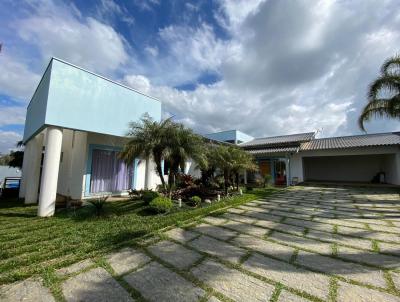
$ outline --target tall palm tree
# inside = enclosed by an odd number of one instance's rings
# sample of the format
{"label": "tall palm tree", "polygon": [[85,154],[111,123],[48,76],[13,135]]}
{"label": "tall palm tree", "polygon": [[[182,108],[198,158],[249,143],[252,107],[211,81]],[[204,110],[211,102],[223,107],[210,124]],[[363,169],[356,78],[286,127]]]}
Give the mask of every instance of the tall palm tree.
{"label": "tall palm tree", "polygon": [[364,122],[368,121],[373,117],[383,117],[400,119],[400,56],[397,55],[385,61],[381,68],[381,75],[370,85],[368,93],[368,103],[364,108],[359,118],[358,123],[361,130],[365,131]]}
{"label": "tall palm tree", "polygon": [[146,164],[148,164],[151,158],[151,156],[156,165],[156,171],[160,178],[162,184],[165,188],[166,185],[162,169],[162,161],[165,149],[166,149],[166,138],[168,130],[173,125],[170,119],[159,122],[153,120],[147,114],[138,122],[134,122],[130,123],[130,128],[127,134],[129,138],[129,140],[124,146],[119,156],[127,163],[132,164],[135,158],[141,157],[146,159]]}
{"label": "tall palm tree", "polygon": [[196,159],[201,156],[202,145],[203,141],[202,141],[201,137],[194,133],[191,129],[187,128],[181,124],[173,124],[168,129],[168,133],[166,137],[166,148],[164,153],[164,157],[170,168],[169,171],[169,181],[170,187],[175,181],[177,175],[184,170],[186,163],[189,159]]}

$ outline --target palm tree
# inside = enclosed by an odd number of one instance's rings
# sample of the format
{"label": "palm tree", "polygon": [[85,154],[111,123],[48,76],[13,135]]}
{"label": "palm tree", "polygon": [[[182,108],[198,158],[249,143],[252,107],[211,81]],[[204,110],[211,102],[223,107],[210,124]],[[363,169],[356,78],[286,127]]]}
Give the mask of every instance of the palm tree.
{"label": "palm tree", "polygon": [[223,174],[224,180],[224,190],[227,195],[231,177],[235,177],[236,179],[237,190],[239,187],[239,173],[246,170],[256,170],[257,166],[255,165],[253,157],[245,151],[237,147],[233,146],[220,145],[212,149],[211,160],[216,166]]}
{"label": "palm tree", "polygon": [[368,121],[373,117],[400,118],[400,56],[397,55],[385,61],[381,68],[381,73],[380,77],[370,84],[368,95],[368,103],[363,109],[358,121],[359,126],[361,130],[365,131],[364,122]]}
{"label": "palm tree", "polygon": [[162,185],[166,187],[162,169],[162,163],[164,152],[166,148],[166,134],[171,126],[172,128],[172,123],[170,119],[159,122],[153,120],[148,115],[144,115],[139,122],[134,122],[130,123],[130,128],[127,134],[129,138],[129,140],[124,146],[119,156],[128,164],[132,164],[135,158],[141,157],[146,159],[146,164],[149,164],[150,159],[152,157],[156,165],[156,171],[160,178]]}
{"label": "palm tree", "polygon": [[184,170],[186,163],[189,159],[194,159],[196,162],[196,159],[201,157],[201,153],[203,141],[202,141],[201,137],[194,133],[191,129],[187,128],[181,124],[174,124],[168,128],[168,132],[166,138],[166,146],[164,154],[165,161],[169,163],[169,178],[170,190],[175,183],[176,175]]}

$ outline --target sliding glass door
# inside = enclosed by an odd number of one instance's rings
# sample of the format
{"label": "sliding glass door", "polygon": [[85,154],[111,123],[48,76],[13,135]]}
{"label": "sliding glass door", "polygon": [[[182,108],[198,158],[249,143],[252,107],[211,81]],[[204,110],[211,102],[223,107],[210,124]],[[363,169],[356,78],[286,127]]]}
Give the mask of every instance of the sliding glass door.
{"label": "sliding glass door", "polygon": [[92,155],[92,165],[90,185],[90,193],[113,192],[120,192],[132,188],[133,170],[133,166],[127,166],[122,160],[118,158],[118,152],[116,151],[94,149]]}

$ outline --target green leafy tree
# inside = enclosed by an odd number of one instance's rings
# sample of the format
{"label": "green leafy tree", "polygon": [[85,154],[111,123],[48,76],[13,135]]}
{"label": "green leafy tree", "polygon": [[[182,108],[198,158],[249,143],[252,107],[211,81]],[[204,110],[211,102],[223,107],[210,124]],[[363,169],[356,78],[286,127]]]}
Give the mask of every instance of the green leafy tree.
{"label": "green leafy tree", "polygon": [[398,55],[385,61],[381,68],[381,74],[375,81],[371,83],[368,93],[368,103],[363,109],[359,118],[358,123],[360,128],[365,131],[364,123],[368,121],[373,117],[400,119],[400,56]]}

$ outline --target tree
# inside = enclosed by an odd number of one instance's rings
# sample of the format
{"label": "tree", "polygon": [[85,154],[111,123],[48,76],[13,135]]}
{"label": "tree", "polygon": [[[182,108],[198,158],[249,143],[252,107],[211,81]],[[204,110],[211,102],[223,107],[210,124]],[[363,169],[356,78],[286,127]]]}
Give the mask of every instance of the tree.
{"label": "tree", "polygon": [[228,188],[230,184],[230,179],[235,177],[237,190],[239,187],[239,173],[248,170],[256,170],[257,168],[253,158],[250,154],[243,150],[235,146],[219,145],[211,149],[209,156],[210,163],[222,172],[224,179],[224,190],[226,195],[228,192]]}
{"label": "tree", "polygon": [[127,134],[129,138],[129,140],[124,146],[119,156],[128,164],[132,164],[136,157],[144,157],[148,162],[152,156],[156,166],[156,171],[160,178],[162,185],[166,187],[162,169],[162,161],[165,149],[167,148],[166,142],[167,134],[173,123],[169,118],[161,122],[155,121],[147,115],[144,115],[139,122],[134,122],[130,123],[130,128]]}
{"label": "tree", "polygon": [[176,176],[181,172],[183,172],[187,161],[190,159],[196,160],[201,157],[203,141],[201,137],[193,132],[191,129],[187,128],[181,124],[174,123],[168,130],[166,140],[166,146],[164,156],[165,161],[169,164],[169,184],[171,189],[175,182]]}
{"label": "tree", "polygon": [[138,122],[134,122],[130,124],[130,129],[128,133],[129,140],[124,146],[120,156],[126,162],[131,164],[138,157],[145,157],[147,161],[152,157],[156,165],[156,171],[159,176],[164,189],[166,189],[166,184],[162,167],[163,160],[166,161],[169,167],[169,179],[170,189],[177,174],[184,169],[186,161],[190,158],[194,159],[198,156],[202,141],[200,137],[181,124],[175,123],[170,119],[160,122],[155,121],[146,115]]}
{"label": "tree", "polygon": [[364,123],[368,121],[373,117],[388,118],[400,119],[400,56],[398,55],[385,61],[381,68],[381,74],[375,81],[370,84],[368,94],[368,102],[361,112],[358,123],[361,130],[365,131]]}

